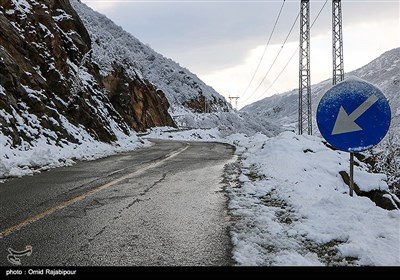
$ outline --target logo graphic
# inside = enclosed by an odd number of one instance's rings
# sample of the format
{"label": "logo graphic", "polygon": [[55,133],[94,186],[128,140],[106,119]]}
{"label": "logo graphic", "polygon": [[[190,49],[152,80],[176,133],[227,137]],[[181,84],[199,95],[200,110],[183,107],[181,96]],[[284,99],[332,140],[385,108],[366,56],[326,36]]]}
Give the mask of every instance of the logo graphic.
{"label": "logo graphic", "polygon": [[23,251],[17,251],[10,248],[8,248],[9,255],[7,257],[8,261],[13,264],[16,265],[21,265],[21,262],[20,257],[29,256],[31,255],[33,250],[31,245],[27,245]]}

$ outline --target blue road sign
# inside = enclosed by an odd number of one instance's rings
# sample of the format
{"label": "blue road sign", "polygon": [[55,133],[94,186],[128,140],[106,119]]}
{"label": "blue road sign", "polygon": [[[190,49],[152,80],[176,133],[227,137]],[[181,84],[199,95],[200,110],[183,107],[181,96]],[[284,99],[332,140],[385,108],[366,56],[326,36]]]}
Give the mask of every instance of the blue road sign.
{"label": "blue road sign", "polygon": [[322,135],[331,145],[340,150],[348,152],[360,152],[371,148],[379,143],[384,137],[389,129],[391,118],[391,112],[389,104],[383,93],[376,87],[360,79],[350,78],[334,86],[325,93],[318,106],[317,113],[317,125]]}

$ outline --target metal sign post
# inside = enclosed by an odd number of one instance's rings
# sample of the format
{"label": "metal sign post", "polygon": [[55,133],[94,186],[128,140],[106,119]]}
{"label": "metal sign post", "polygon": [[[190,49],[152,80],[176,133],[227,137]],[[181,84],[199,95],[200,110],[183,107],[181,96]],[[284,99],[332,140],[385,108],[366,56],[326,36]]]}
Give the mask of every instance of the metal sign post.
{"label": "metal sign post", "polygon": [[325,93],[318,106],[317,113],[317,123],[319,130],[324,138],[334,147],[345,152],[350,152],[350,195],[353,196],[354,184],[354,153],[364,151],[370,149],[379,143],[385,136],[390,126],[391,118],[391,112],[389,104],[385,96],[378,88],[367,82],[356,78],[350,78],[334,86]]}
{"label": "metal sign post", "polygon": [[[340,82],[344,81],[344,69],[343,46],[343,42],[342,19],[342,15],[341,0],[332,0],[332,39],[333,71],[333,86]],[[350,196],[353,196],[353,185],[354,157],[354,153],[350,152],[350,178],[349,189]]]}
{"label": "metal sign post", "polygon": [[352,152],[350,152],[350,176],[349,189],[349,193],[351,197],[353,196],[354,186],[354,153]]}

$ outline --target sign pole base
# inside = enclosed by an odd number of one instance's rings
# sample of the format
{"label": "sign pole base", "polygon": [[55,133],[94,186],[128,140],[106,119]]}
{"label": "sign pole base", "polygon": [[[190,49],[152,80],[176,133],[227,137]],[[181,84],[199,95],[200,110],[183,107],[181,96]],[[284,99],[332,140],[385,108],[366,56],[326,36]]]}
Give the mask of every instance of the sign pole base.
{"label": "sign pole base", "polygon": [[354,153],[352,152],[350,152],[350,175],[349,192],[350,196],[353,197],[354,183]]}

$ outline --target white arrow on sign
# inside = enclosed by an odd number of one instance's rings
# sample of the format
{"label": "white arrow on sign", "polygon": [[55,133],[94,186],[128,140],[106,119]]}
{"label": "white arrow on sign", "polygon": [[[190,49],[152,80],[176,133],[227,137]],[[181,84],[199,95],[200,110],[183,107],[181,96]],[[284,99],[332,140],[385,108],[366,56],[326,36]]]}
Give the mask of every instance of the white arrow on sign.
{"label": "white arrow on sign", "polygon": [[359,118],[363,114],[372,106],[378,101],[378,97],[372,95],[365,101],[349,115],[348,115],[343,106],[341,106],[335,123],[332,131],[331,135],[335,135],[363,130],[360,126],[355,123],[355,120]]}

